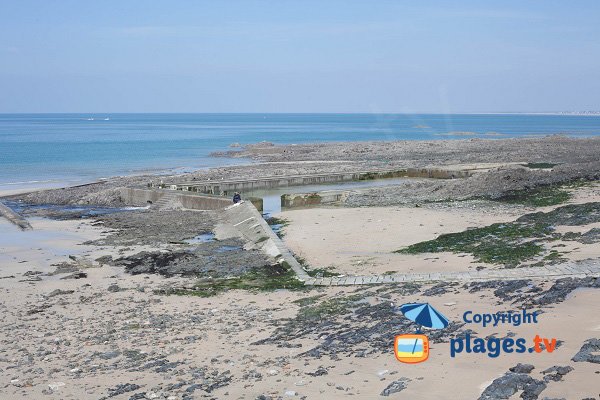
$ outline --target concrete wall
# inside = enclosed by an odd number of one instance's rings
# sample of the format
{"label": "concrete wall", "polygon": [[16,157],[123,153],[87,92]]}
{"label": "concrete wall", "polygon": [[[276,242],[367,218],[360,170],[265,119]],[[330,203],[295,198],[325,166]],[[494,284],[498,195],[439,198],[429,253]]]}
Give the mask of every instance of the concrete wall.
{"label": "concrete wall", "polygon": [[470,176],[470,172],[465,170],[452,170],[425,168],[422,169],[410,168],[409,169],[391,170],[379,170],[359,172],[337,173],[272,177],[249,179],[194,182],[184,182],[172,185],[178,189],[185,191],[228,196],[237,191],[242,192],[246,192],[259,189],[271,189],[290,186],[297,186],[356,181],[404,177],[414,177],[444,179],[461,178]]}
{"label": "concrete wall", "polygon": [[16,225],[23,230],[33,229],[32,228],[28,221],[27,221],[20,215],[7,206],[0,202],[0,217],[5,217],[9,221]]}
{"label": "concrete wall", "polygon": [[149,190],[126,188],[121,188],[121,198],[124,203],[128,205],[135,206],[139,206],[143,207],[156,202],[165,194],[157,190]]}
{"label": "concrete wall", "polygon": [[321,191],[323,192],[311,193],[305,193],[285,194],[281,196],[281,204],[282,208],[288,208],[307,207],[317,205],[334,204],[343,201],[347,196],[348,191]]}
{"label": "concrete wall", "polygon": [[180,192],[161,190],[138,189],[132,188],[123,188],[121,191],[121,197],[126,204],[134,206],[145,206],[155,203],[164,196],[168,194],[177,196],[181,204],[184,208],[200,210],[214,210],[224,208],[232,204],[231,199],[221,197],[192,194],[188,194]]}
{"label": "concrete wall", "polygon": [[194,182],[187,182],[176,184],[176,188],[186,191],[196,192],[210,194],[220,194],[229,195],[236,191],[242,192],[246,192],[259,189],[270,189],[282,187],[308,185],[365,180],[403,177],[407,174],[406,170],[392,170],[390,171],[378,171],[338,173],[276,177],[239,180]]}
{"label": "concrete wall", "polygon": [[446,170],[440,169],[422,168],[424,169],[408,168],[406,176],[409,177],[430,178],[441,179],[467,178],[472,174],[466,170]]}

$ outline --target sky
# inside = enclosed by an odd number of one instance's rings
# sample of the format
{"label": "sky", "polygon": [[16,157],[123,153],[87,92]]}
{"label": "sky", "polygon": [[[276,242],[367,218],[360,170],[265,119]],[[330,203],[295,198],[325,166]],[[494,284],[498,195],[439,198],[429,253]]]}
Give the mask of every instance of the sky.
{"label": "sky", "polygon": [[168,1],[0,0],[0,113],[33,112],[290,112],[389,113],[532,112],[600,110],[600,1],[484,1],[286,0],[264,1]]}

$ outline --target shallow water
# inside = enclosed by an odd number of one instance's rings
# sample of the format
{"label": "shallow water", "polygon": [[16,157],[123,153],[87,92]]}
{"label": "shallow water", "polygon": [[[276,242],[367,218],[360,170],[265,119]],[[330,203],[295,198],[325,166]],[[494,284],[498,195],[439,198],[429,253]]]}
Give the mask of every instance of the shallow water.
{"label": "shallow water", "polygon": [[92,238],[89,234],[82,231],[65,229],[66,225],[72,225],[72,222],[60,221],[51,221],[40,218],[31,218],[30,221],[35,229],[23,231],[5,219],[0,218],[0,263],[4,267],[14,266],[18,271],[31,269],[47,271],[53,269],[50,265],[54,260],[71,255],[79,255],[88,248],[79,244]]}
{"label": "shallow water", "polygon": [[242,197],[259,197],[263,199],[263,214],[272,215],[281,212],[281,196],[284,194],[307,193],[336,190],[348,190],[375,187],[381,187],[401,184],[411,178],[388,178],[386,179],[380,179],[360,181],[354,181],[334,183],[313,185],[295,186],[283,187],[275,189],[250,191],[242,193]]}
{"label": "shallow water", "polygon": [[192,244],[206,243],[215,240],[215,236],[214,233],[210,232],[208,233],[203,233],[196,236],[192,238],[185,240],[184,241],[185,243]]}

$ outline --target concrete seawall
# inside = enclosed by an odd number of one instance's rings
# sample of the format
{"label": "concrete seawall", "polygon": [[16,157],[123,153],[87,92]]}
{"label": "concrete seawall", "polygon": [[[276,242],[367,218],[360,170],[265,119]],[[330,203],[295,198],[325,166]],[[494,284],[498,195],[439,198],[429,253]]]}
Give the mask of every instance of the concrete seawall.
{"label": "concrete seawall", "polygon": [[222,194],[229,195],[236,191],[243,192],[247,192],[259,189],[270,189],[291,186],[313,185],[317,184],[343,182],[378,179],[402,177],[406,176],[406,170],[376,170],[374,171],[319,174],[279,176],[259,178],[234,180],[187,182],[176,183],[171,186],[180,190],[210,194]]}
{"label": "concrete seawall", "polygon": [[23,230],[27,230],[32,229],[32,227],[27,220],[26,220],[20,215],[5,205],[0,201],[0,217],[4,217],[10,222],[16,225]]}
{"label": "concrete seawall", "polygon": [[356,172],[279,176],[246,179],[187,182],[173,183],[170,187],[181,191],[218,195],[229,195],[235,192],[247,192],[255,190],[273,189],[282,187],[324,184],[359,181],[406,177],[410,177],[444,179],[463,178],[470,176],[472,171],[459,169],[451,170],[432,168],[417,169],[413,168],[406,169],[384,170],[376,170]]}
{"label": "concrete seawall", "polygon": [[449,179],[466,178],[472,175],[473,171],[469,170],[459,170],[461,169],[452,170],[432,168],[424,168],[418,169],[414,168],[410,168],[406,170],[406,177],[422,178],[443,179]]}
{"label": "concrete seawall", "polygon": [[122,200],[129,205],[141,207],[156,204],[166,196],[173,197],[173,202],[177,204],[179,208],[183,208],[195,210],[213,210],[222,209],[232,204],[231,199],[219,196],[212,196],[184,193],[180,191],[140,189],[132,188],[123,188],[121,191]]}
{"label": "concrete seawall", "polygon": [[306,207],[331,204],[338,204],[344,201],[347,197],[349,192],[347,191],[335,190],[337,191],[323,191],[311,193],[303,193],[285,194],[281,196],[281,204],[282,208],[287,208]]}

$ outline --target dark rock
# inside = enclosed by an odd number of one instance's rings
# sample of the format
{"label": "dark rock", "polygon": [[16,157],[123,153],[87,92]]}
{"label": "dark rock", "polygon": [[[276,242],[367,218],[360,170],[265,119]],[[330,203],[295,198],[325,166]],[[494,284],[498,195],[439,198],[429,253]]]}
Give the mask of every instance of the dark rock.
{"label": "dark rock", "polygon": [[546,383],[542,381],[537,380],[526,374],[521,373],[507,372],[507,373],[493,381],[484,391],[479,398],[479,400],[497,400],[508,399],[518,391],[521,390],[524,392],[520,396],[525,400],[532,400],[537,399],[539,395],[546,387]]}
{"label": "dark rock", "polygon": [[253,379],[257,381],[261,381],[263,377],[263,375],[259,372],[258,371],[253,369],[244,374],[243,377],[244,380],[248,380]]}
{"label": "dark rock", "polygon": [[87,278],[88,274],[84,272],[80,271],[74,273],[61,278],[62,280],[73,279],[78,279]]}
{"label": "dark rock", "polygon": [[49,276],[57,275],[60,274],[73,273],[78,271],[79,269],[78,265],[72,263],[62,262],[61,263],[53,264],[51,265],[56,267],[56,269],[52,272],[48,273]]}
{"label": "dark rock", "polygon": [[109,255],[105,255],[96,259],[95,261],[102,265],[103,264],[112,265],[113,258]]}
{"label": "dark rock", "polygon": [[426,296],[438,296],[446,293],[449,292],[449,288],[450,284],[445,282],[443,282],[423,291],[422,294]]}
{"label": "dark rock", "polygon": [[171,242],[182,242],[187,239],[197,236],[199,232],[209,232],[215,227],[215,212],[183,210],[161,210],[159,215],[151,211],[132,211],[100,215],[95,218],[103,222],[103,226],[111,230],[107,237],[91,242],[91,244],[102,246],[107,245],[128,246],[142,244],[152,245]]}
{"label": "dark rock", "polygon": [[572,359],[572,361],[579,362],[587,362],[596,363],[600,364],[600,354],[592,354],[600,351],[600,339],[596,338],[592,338],[587,340],[576,355]]}
{"label": "dark rock", "polygon": [[40,313],[51,307],[51,305],[49,304],[43,303],[45,304],[38,305],[38,306],[28,310],[26,313],[27,315],[31,315]]}
{"label": "dark rock", "polygon": [[268,258],[258,250],[244,250],[241,239],[234,238],[221,241],[211,241],[181,249],[166,252],[156,251],[151,252],[145,251],[126,257],[117,258],[111,264],[124,267],[126,272],[133,274],[159,274],[165,276],[197,276],[201,275],[213,277],[222,277],[242,274],[249,271],[253,268],[265,266],[269,263]]}
{"label": "dark rock", "polygon": [[528,374],[535,368],[533,365],[529,364],[523,364],[519,363],[515,366],[510,368],[509,371],[516,373],[523,373]]}
{"label": "dark rock", "polygon": [[98,354],[98,357],[102,359],[107,360],[118,357],[121,353],[120,351],[108,351],[110,352],[106,352]]}
{"label": "dark rock", "polygon": [[551,288],[544,292],[540,293],[539,297],[533,301],[533,304],[538,305],[546,305],[558,303],[564,301],[568,294],[569,294],[574,290],[578,288],[600,288],[600,279],[592,277],[588,277],[584,278],[563,278],[556,281]]}
{"label": "dark rock", "polygon": [[496,280],[491,281],[481,282],[475,282],[465,285],[469,290],[470,294],[476,292],[486,289],[493,289],[495,296],[507,302],[513,299],[518,295],[517,291],[521,291],[529,285],[530,281],[526,280],[514,280],[510,281]]}
{"label": "dark rock", "polygon": [[321,366],[314,372],[310,372],[306,374],[314,377],[326,375],[328,374],[328,370],[325,368]]}
{"label": "dark rock", "polygon": [[70,294],[74,293],[74,290],[65,290],[57,289],[53,291],[46,295],[47,298],[49,298],[61,295]]}
{"label": "dark rock", "polygon": [[107,289],[109,292],[114,292],[112,293],[118,292],[122,290],[116,283],[114,283],[110,285],[109,286]]}
{"label": "dark rock", "polygon": [[109,388],[108,391],[108,398],[113,397],[129,392],[137,390],[141,388],[139,385],[130,383],[125,383],[127,384],[119,384],[114,388]]}
{"label": "dark rock", "polygon": [[186,390],[187,393],[193,393],[196,389],[200,389],[203,387],[199,384],[192,384],[194,385],[190,385]]}
{"label": "dark rock", "polygon": [[403,390],[407,387],[407,383],[411,380],[403,377],[389,384],[380,394],[382,396],[388,396],[394,393],[395,393],[399,392]]}
{"label": "dark rock", "polygon": [[207,393],[210,393],[216,389],[227,386],[233,378],[230,371],[219,372],[218,370],[210,370],[206,367],[192,369],[192,375],[194,379],[198,383],[191,386],[186,390],[192,392],[197,389],[200,389]]}
{"label": "dark rock", "polygon": [[573,370],[573,368],[569,366],[553,366],[541,372],[545,375],[543,380],[546,382],[554,381],[558,381],[562,380],[562,377],[567,374]]}

